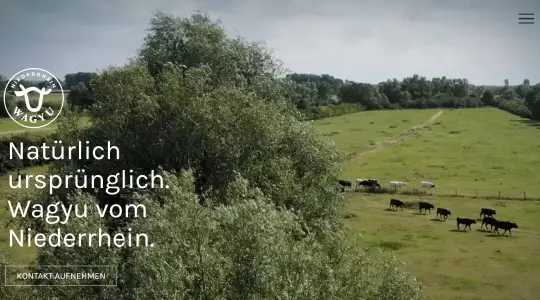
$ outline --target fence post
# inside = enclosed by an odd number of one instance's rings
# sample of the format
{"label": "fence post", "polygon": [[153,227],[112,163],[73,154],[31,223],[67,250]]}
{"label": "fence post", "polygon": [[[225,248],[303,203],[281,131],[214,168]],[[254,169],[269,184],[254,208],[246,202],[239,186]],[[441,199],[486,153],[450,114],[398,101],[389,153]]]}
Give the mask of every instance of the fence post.
{"label": "fence post", "polygon": [[523,193],[524,199],[525,201],[527,199],[525,190]]}
{"label": "fence post", "polygon": [[457,190],[457,188],[455,188],[455,196],[457,196],[458,195]]}
{"label": "fence post", "polygon": [[501,192],[499,190],[498,195],[499,200],[501,197]]}
{"label": "fence post", "polygon": [[476,188],[475,193],[476,198],[478,198],[478,191]]}

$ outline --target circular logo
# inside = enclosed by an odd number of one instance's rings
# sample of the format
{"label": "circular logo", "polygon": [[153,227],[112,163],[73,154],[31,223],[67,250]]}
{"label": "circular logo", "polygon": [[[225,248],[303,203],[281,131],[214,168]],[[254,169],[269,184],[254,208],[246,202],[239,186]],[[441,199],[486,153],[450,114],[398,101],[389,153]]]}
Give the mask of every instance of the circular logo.
{"label": "circular logo", "polygon": [[17,124],[26,128],[42,128],[54,122],[59,115],[63,107],[65,98],[61,82],[51,73],[43,69],[35,68],[28,68],[18,72],[10,78],[4,90],[4,106],[7,113]]}

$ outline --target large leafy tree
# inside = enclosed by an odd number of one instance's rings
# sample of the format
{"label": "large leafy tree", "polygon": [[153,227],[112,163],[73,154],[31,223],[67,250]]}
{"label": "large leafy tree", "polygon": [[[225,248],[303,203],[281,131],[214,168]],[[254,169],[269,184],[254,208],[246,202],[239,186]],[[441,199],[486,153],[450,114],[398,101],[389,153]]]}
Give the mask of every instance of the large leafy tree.
{"label": "large leafy tree", "polygon": [[336,190],[338,152],[317,135],[309,125],[298,120],[298,112],[291,107],[287,86],[279,77],[279,64],[262,45],[228,37],[218,23],[199,13],[185,19],[159,13],[152,19],[149,34],[138,58],[123,67],[106,69],[91,80],[95,102],[89,111],[92,121],[89,127],[78,126],[76,112],[68,113],[59,128],[59,138],[67,144],[86,139],[93,145],[110,141],[121,149],[121,160],[60,161],[51,172],[66,175],[82,168],[89,174],[106,175],[132,169],[136,175],[159,169],[170,188],[141,191],[126,189],[116,195],[109,195],[100,190],[87,189],[80,191],[69,188],[57,191],[57,195],[35,195],[44,203],[59,200],[73,204],[147,204],[148,218],[135,219],[127,218],[101,220],[94,218],[74,220],[65,225],[48,225],[36,221],[31,225],[38,231],[50,231],[59,227],[72,232],[95,232],[99,227],[114,232],[146,232],[157,246],[150,248],[39,248],[37,262],[42,265],[69,264],[81,265],[115,264],[119,266],[119,287],[113,288],[41,289],[32,296],[37,299],[236,299],[422,299],[421,286],[390,257],[365,253],[350,247],[340,221],[342,200]]}

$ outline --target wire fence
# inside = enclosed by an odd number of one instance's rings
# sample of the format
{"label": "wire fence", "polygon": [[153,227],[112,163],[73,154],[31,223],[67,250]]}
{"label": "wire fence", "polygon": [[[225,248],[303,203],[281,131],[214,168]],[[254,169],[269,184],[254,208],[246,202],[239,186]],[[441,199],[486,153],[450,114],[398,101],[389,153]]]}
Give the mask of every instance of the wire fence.
{"label": "wire fence", "polygon": [[461,197],[485,199],[516,200],[540,200],[540,194],[529,194],[525,191],[513,190],[515,191],[486,190],[462,187],[449,187],[429,189],[423,189],[412,187],[390,188],[385,187],[379,188],[352,187],[352,191],[366,193],[374,193],[406,195],[429,196],[454,197]]}

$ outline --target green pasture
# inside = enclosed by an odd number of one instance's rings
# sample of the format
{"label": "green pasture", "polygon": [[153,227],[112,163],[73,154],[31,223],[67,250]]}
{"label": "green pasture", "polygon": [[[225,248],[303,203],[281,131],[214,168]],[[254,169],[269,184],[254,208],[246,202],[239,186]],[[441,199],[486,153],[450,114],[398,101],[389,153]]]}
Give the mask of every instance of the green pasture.
{"label": "green pasture", "polygon": [[[421,216],[417,211],[406,209],[395,212],[386,210],[389,205],[390,195],[356,194],[346,200],[347,207],[345,217],[352,236],[356,239],[361,247],[380,248],[393,252],[397,257],[407,263],[407,268],[425,284],[428,299],[446,300],[467,299],[514,300],[537,299],[540,292],[540,284],[538,251],[540,247],[540,201],[505,201],[462,198],[425,197],[399,196],[402,201],[428,201],[439,207],[450,209],[452,213],[448,220],[442,222],[436,221],[435,212]],[[495,236],[491,233],[478,231],[482,222],[472,225],[472,231],[456,232],[456,217],[478,218],[481,207],[489,207],[497,210],[497,218],[516,221],[519,227],[513,230],[512,236]]]}
{"label": "green pasture", "polygon": [[57,127],[57,123],[55,122],[47,126],[40,128],[35,129],[31,129],[25,128],[16,123],[10,118],[0,118],[0,137],[8,135],[12,135],[21,134],[26,132],[34,134],[34,133],[39,134],[45,134],[50,133],[55,131]]}
{"label": "green pasture", "polygon": [[[487,299],[498,300],[537,299],[540,292],[540,261],[537,256],[540,245],[540,201],[499,200],[473,199],[473,196],[510,196],[519,197],[525,190],[529,198],[540,196],[540,126],[495,108],[445,110],[436,119],[426,122],[441,110],[416,110],[363,112],[319,121],[315,123],[321,133],[334,141],[338,149],[349,155],[343,163],[343,178],[353,180],[357,178],[377,178],[386,187],[392,179],[409,182],[408,189],[418,187],[421,180],[432,181],[438,185],[431,196],[416,196],[351,193],[346,201],[345,218],[352,237],[358,241],[360,247],[386,249],[408,264],[409,270],[425,283],[428,299]],[[497,218],[516,221],[519,227],[511,237],[492,237],[490,232],[478,232],[480,224],[473,225],[472,232],[456,232],[455,217],[477,218],[481,207],[489,207],[497,209]],[[432,202],[435,206],[450,209],[453,215],[445,222],[433,221],[435,214],[419,215],[408,209],[396,212],[386,211],[391,197],[413,202],[424,200]],[[456,193],[466,197],[443,196]]]}
{"label": "green pasture", "polygon": [[[396,139],[394,143],[389,143],[362,157],[352,157],[343,166],[343,177],[352,180],[356,178],[376,178],[388,187],[390,181],[395,180],[409,182],[408,188],[414,187],[419,188],[419,181],[424,180],[433,182],[437,185],[434,194],[456,194],[474,196],[486,196],[517,197],[540,198],[540,129],[539,125],[497,109],[489,108],[473,109],[446,110],[430,125],[409,132]],[[382,121],[387,119],[386,112],[376,112],[370,115],[355,114],[364,124],[372,122],[381,124],[372,131],[378,131],[388,127],[376,117],[380,114]],[[369,135],[365,136],[358,134],[355,141],[359,152],[365,149],[365,145],[377,139]],[[412,119],[417,116],[414,112],[397,111],[394,119]],[[343,128],[335,140],[336,145],[348,143],[338,138],[352,133],[352,128]],[[387,136],[380,136],[377,140],[386,140]]]}
{"label": "green pasture", "polygon": [[355,113],[314,121],[313,124],[318,132],[324,136],[329,138],[335,142],[337,148],[346,155],[352,155],[368,149],[374,146],[376,142],[384,139],[388,139],[400,134],[414,126],[422,123],[429,119],[437,110],[391,110],[387,111],[372,111]]}
{"label": "green pasture", "polygon": [[[43,97],[44,104],[49,103],[60,103],[62,100],[62,93],[56,92],[51,92],[51,93]],[[36,92],[29,94],[29,99],[30,101],[39,99],[39,95]],[[64,92],[64,105],[67,101],[68,92]],[[20,97],[14,98],[19,101],[21,100],[24,101],[24,97]]]}
{"label": "green pasture", "polygon": [[[57,128],[56,124],[54,123],[42,128],[32,129],[25,128],[12,121],[10,118],[0,118],[0,137],[8,135],[19,134],[26,132],[29,132],[41,134],[46,134],[53,131]],[[62,93],[52,93],[44,97],[43,102],[44,100],[43,106],[46,107],[49,105],[55,109],[59,109],[59,106],[62,100]],[[39,96],[33,93],[29,97],[32,103],[38,100]],[[67,93],[64,93],[64,103],[63,110],[67,109]],[[24,97],[15,98],[17,102],[24,102]],[[33,113],[28,114],[33,116]]]}
{"label": "green pasture", "polygon": [[[25,128],[16,123],[12,120],[8,118],[0,118],[0,138],[4,138],[7,136],[16,135],[20,134],[27,133],[34,135],[39,135],[41,136],[50,134],[56,131],[58,123],[57,121],[53,122],[53,123],[42,128],[33,128],[31,129]],[[90,120],[88,117],[83,117],[81,120],[81,124],[89,124]]]}
{"label": "green pasture", "polygon": [[[45,96],[44,98],[44,102],[47,103],[60,103],[62,100],[62,93],[55,92],[51,92],[51,93]],[[33,93],[32,94],[30,97],[30,99],[39,99],[39,97],[37,94]],[[67,92],[64,92],[64,100],[66,103],[67,99],[67,95],[68,96]]]}

